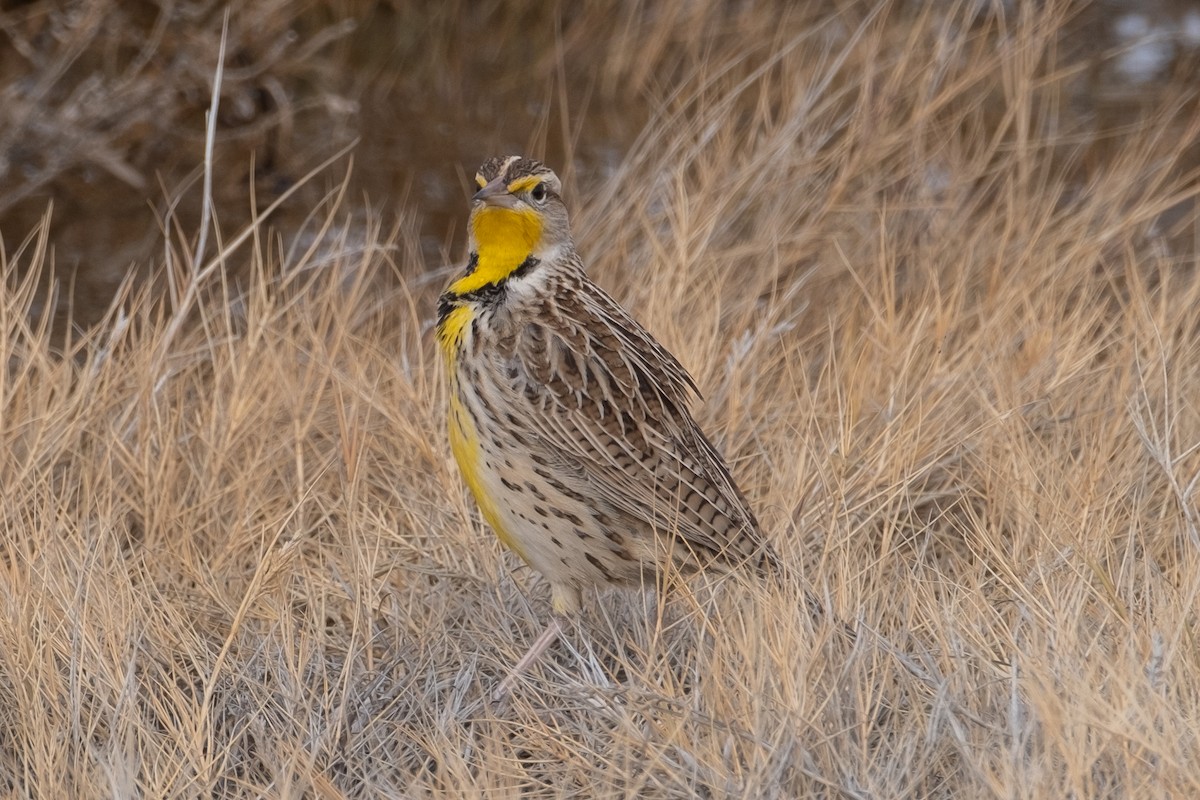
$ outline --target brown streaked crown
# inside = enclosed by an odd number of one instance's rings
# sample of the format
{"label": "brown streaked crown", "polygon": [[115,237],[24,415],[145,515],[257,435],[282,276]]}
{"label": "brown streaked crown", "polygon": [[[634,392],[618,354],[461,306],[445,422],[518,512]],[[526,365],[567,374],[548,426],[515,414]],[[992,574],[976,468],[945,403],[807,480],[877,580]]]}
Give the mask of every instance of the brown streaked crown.
{"label": "brown streaked crown", "polygon": [[553,171],[537,160],[524,157],[510,156],[490,158],[481,165],[477,173],[486,182],[490,182],[503,174],[505,183],[510,183],[521,178],[536,175],[554,175]]}

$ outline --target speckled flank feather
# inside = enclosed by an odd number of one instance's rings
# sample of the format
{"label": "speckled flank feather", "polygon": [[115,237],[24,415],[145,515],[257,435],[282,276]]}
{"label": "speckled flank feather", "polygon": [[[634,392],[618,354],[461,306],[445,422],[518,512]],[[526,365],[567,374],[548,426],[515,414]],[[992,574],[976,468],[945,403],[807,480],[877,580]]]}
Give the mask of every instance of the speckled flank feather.
{"label": "speckled flank feather", "polygon": [[440,305],[439,335],[451,372],[452,405],[466,418],[460,423],[473,432],[475,453],[455,453],[473,491],[499,535],[552,583],[558,610],[571,611],[579,605],[579,589],[591,583],[628,584],[651,576],[669,562],[685,573],[705,566],[769,568],[776,564],[755,517],[721,457],[694,421],[688,408],[696,393],[695,383],[677,360],[586,274],[573,245],[553,173],[534,160],[509,158],[488,160],[479,170],[480,185],[526,185],[520,179],[542,174],[553,187],[542,205],[528,201],[546,219],[545,234],[520,267],[493,284],[461,294],[452,282]]}

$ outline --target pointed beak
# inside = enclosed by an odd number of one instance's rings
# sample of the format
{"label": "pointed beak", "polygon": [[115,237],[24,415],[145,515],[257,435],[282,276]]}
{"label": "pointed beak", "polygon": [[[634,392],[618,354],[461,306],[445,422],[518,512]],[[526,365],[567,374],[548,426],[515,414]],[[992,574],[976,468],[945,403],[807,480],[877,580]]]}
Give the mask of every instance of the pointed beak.
{"label": "pointed beak", "polygon": [[516,205],[517,200],[508,190],[502,176],[491,181],[473,196],[472,202],[482,202],[487,205],[499,207],[511,208]]}

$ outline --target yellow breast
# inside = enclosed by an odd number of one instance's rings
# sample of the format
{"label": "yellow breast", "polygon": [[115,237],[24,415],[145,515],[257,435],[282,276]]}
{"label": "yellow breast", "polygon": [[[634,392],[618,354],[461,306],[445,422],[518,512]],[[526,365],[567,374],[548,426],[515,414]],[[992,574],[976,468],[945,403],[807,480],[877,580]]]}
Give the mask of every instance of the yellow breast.
{"label": "yellow breast", "polygon": [[495,482],[482,454],[479,435],[461,397],[458,375],[456,370],[460,349],[463,345],[472,316],[472,309],[466,305],[453,310],[438,328],[438,338],[443,350],[450,377],[448,427],[451,449],[463,477],[476,501],[484,518],[504,544],[523,558],[524,554],[514,538],[505,527],[498,503],[489,487]]}
{"label": "yellow breast", "polygon": [[455,308],[438,323],[436,331],[437,340],[442,350],[451,381],[455,380],[455,373],[458,354],[462,346],[467,327],[470,323],[473,316],[472,309],[468,306],[464,305]]}
{"label": "yellow breast", "polygon": [[513,272],[533,253],[541,238],[543,227],[541,216],[531,210],[515,210],[504,208],[485,207],[474,212],[469,222],[476,245],[478,261],[474,270],[450,285],[449,290],[453,294],[464,295],[488,285],[500,283]]}

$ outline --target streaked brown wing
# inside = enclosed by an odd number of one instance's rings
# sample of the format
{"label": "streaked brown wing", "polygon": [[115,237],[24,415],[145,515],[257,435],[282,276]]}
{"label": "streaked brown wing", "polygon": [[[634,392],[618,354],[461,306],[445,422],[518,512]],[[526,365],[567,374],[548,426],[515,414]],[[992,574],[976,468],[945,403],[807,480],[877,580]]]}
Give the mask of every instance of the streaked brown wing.
{"label": "streaked brown wing", "polygon": [[589,493],[662,534],[677,531],[682,544],[705,560],[732,563],[771,556],[748,504],[730,476],[724,462],[694,422],[687,408],[695,388],[683,367],[608,296],[597,289],[584,295],[597,300],[585,305],[572,298],[560,298],[558,312],[527,323],[514,340],[506,370],[516,378],[513,387],[530,411],[521,422],[552,462],[581,482]]}

